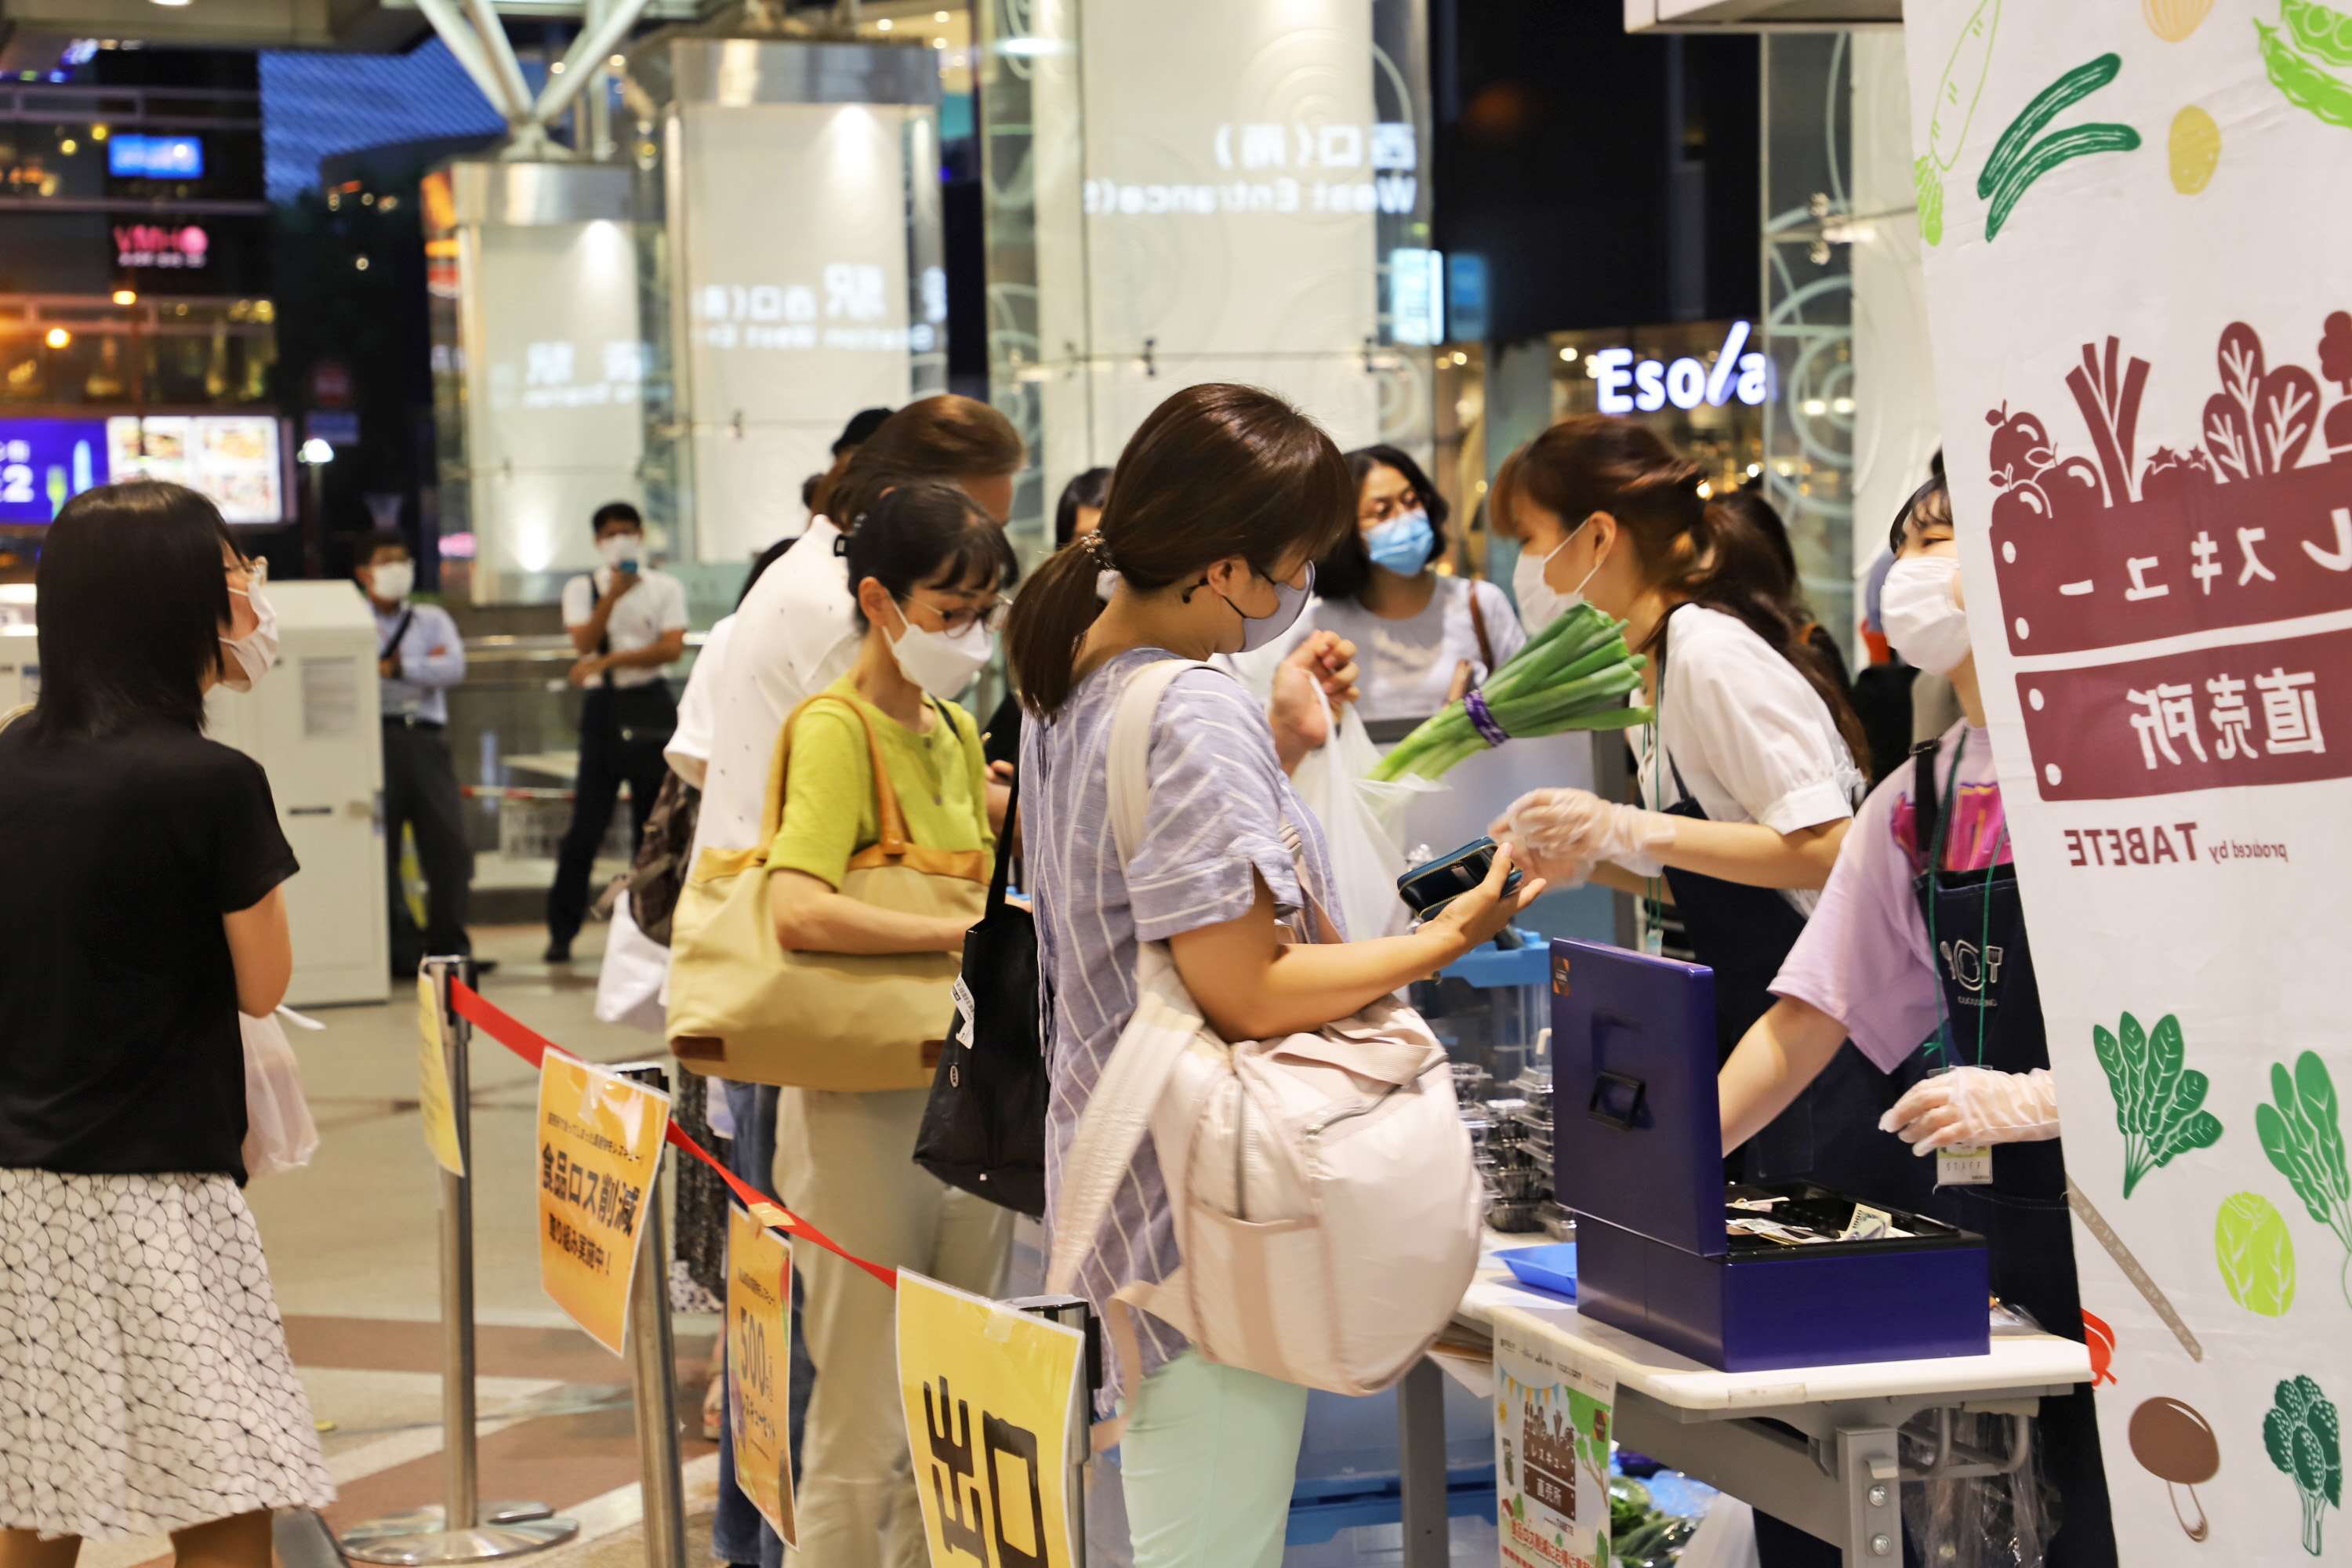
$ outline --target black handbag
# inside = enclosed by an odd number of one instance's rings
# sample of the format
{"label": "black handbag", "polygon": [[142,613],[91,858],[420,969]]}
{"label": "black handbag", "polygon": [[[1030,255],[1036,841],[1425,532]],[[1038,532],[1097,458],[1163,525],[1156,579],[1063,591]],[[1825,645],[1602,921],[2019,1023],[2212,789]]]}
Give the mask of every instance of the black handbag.
{"label": "black handbag", "polygon": [[[916,1142],[914,1160],[945,1183],[1020,1213],[1041,1218],[1045,1208],[1045,1150],[1048,1085],[1042,1045],[1038,951],[1034,918],[1027,909],[1006,900],[1013,835],[1009,826],[1001,839],[984,914],[967,934],[961,973],[954,988],[956,1009]],[[1018,779],[1007,812],[1008,825],[1017,821]]]}

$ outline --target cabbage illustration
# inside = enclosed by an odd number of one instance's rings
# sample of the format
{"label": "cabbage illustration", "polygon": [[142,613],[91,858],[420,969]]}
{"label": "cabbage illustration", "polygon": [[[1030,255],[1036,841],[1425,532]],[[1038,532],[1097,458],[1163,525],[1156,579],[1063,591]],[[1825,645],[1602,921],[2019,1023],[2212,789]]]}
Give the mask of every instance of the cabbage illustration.
{"label": "cabbage illustration", "polygon": [[2269,1317],[2282,1316],[2293,1303],[2295,1289],[2295,1258],[2292,1237],[2283,1215],[2266,1198],[2251,1192],[2231,1194],[2221,1207],[2215,1228],[2215,1256],[2231,1299],[2252,1311]]}

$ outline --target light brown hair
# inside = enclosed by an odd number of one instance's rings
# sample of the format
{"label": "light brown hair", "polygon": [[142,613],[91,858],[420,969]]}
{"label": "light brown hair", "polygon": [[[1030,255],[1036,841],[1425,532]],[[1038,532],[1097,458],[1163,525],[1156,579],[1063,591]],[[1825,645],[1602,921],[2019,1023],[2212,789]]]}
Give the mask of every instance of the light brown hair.
{"label": "light brown hair", "polygon": [[892,484],[912,478],[949,479],[1011,475],[1026,465],[1026,447],[1010,420],[986,402],[946,393],[910,403],[884,421],[829,483],[820,484],[812,510],[831,520],[844,532],[854,531],[856,521]]}

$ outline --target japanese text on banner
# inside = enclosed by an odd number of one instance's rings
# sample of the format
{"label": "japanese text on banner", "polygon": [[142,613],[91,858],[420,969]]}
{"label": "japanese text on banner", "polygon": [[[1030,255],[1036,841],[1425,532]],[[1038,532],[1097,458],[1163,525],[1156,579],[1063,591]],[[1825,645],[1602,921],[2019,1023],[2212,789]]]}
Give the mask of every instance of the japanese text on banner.
{"label": "japanese text on banner", "polygon": [[1495,1326],[1496,1433],[1501,1561],[1509,1568],[1607,1568],[1611,1561],[1609,1470],[1615,1384],[1613,1375],[1587,1363],[1571,1345],[1522,1322],[1498,1320]]}
{"label": "japanese text on banner", "polygon": [[466,1172],[457,1127],[446,1052],[446,1021],[431,975],[420,974],[417,981],[419,1042],[418,1069],[420,1111],[428,1149],[444,1170],[462,1178]]}
{"label": "japanese text on banner", "polygon": [[538,1210],[541,1282],[549,1296],[589,1334],[616,1354],[622,1353],[626,1333],[630,1282],[667,1127],[668,1095],[551,1049],[542,1059],[539,1098]]}
{"label": "japanese text on banner", "polygon": [[1086,1426],[1079,1407],[1084,1334],[901,1269],[898,1295],[898,1366],[907,1426],[933,1568],[1078,1568],[1069,1485],[1083,1457]]}
{"label": "japanese text on banner", "polygon": [[738,1486],[773,1531],[788,1544],[796,1544],[796,1521],[789,1444],[791,1246],[738,1205],[730,1205],[728,1247],[728,1390],[732,1420],[734,1471]]}

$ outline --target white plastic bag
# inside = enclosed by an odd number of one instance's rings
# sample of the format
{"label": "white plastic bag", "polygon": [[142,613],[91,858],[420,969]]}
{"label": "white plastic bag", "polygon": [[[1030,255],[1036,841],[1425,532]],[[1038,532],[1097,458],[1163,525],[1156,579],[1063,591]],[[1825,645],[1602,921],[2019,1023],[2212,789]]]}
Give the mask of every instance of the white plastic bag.
{"label": "white plastic bag", "polygon": [[[319,1143],[317,1131],[301,1087],[298,1062],[276,1016],[258,1018],[240,1014],[248,1123],[241,1153],[249,1181],[309,1164]],[[300,1026],[315,1030],[324,1026],[288,1009],[279,1009]]]}
{"label": "white plastic bag", "polygon": [[621,1024],[658,1035],[665,1033],[667,1021],[663,994],[670,963],[670,951],[647,937],[635,922],[625,890],[614,901],[598,981],[593,1014],[599,1021]]}
{"label": "white plastic bag", "polygon": [[1316,688],[1330,726],[1327,743],[1300,761],[1292,777],[1293,786],[1323,827],[1337,885],[1333,890],[1351,940],[1402,933],[1410,925],[1410,912],[1396,893],[1396,879],[1407,868],[1403,854],[1384,823],[1378,804],[1413,794],[1412,786],[1384,784],[1365,777],[1379,762],[1379,753],[1353,704],[1334,714],[1318,684]]}

